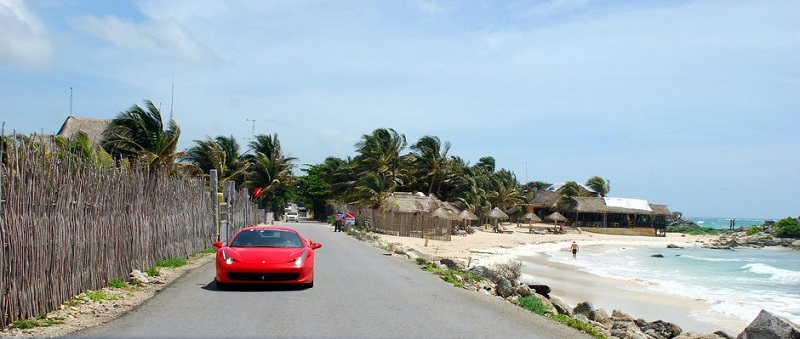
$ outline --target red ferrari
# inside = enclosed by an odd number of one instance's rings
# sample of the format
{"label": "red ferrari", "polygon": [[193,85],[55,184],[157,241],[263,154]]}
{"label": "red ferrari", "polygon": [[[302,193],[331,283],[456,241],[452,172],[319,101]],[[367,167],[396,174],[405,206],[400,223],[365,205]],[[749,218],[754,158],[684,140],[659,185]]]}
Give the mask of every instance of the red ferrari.
{"label": "red ferrari", "polygon": [[214,242],[213,246],[217,248],[216,257],[216,274],[215,281],[218,288],[225,288],[232,284],[299,284],[309,288],[313,287],[314,281],[314,252],[323,245],[304,238],[295,230],[287,227],[263,226],[245,227],[237,232],[226,247],[220,242]]}

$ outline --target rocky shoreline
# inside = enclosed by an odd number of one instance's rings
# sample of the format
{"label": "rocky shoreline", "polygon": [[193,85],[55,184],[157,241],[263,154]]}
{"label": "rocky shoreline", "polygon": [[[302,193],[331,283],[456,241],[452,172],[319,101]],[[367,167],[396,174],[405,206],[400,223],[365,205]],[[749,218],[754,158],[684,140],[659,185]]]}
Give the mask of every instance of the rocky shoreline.
{"label": "rocky shoreline", "polygon": [[[432,262],[442,268],[471,273],[486,278],[476,283],[471,283],[456,274],[465,289],[504,299],[513,304],[519,305],[518,299],[533,296],[549,307],[551,313],[564,315],[587,324],[608,338],[650,338],[654,339],[671,338],[688,339],[745,338],[800,338],[800,327],[788,320],[763,310],[736,338],[723,331],[709,333],[685,332],[676,324],[660,320],[650,321],[635,318],[620,310],[613,310],[610,315],[603,308],[595,309],[591,302],[585,301],[571,307],[557,296],[551,295],[549,286],[527,284],[497,276],[490,267],[480,266],[469,267],[471,263],[461,258],[434,258],[403,244],[389,242],[374,234],[361,234],[354,237],[375,247],[386,250],[389,254],[415,261],[419,258]],[[758,238],[747,237],[746,241],[738,237],[732,237],[736,246],[761,246],[762,242],[753,240]],[[727,238],[715,239],[704,245],[710,248],[726,248],[722,245],[731,243],[728,237]],[[787,246],[794,247],[790,242]],[[785,244],[781,241],[776,244]]]}

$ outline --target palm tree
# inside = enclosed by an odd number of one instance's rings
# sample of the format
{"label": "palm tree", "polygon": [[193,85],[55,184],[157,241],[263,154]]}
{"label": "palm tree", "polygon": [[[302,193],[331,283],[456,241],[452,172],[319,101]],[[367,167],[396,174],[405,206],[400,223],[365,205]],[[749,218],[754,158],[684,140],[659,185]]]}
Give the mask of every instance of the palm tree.
{"label": "palm tree", "polygon": [[103,133],[102,147],[114,158],[122,158],[141,161],[149,166],[152,171],[166,171],[172,168],[174,160],[180,157],[182,153],[176,151],[181,130],[174,120],[170,119],[166,127],[163,123],[160,111],[148,100],[144,100],[147,111],[135,104],[126,111],[120,113],[109,125]]}
{"label": "palm tree", "polygon": [[57,145],[67,152],[81,157],[87,160],[94,166],[102,166],[111,167],[115,163],[108,153],[100,147],[95,145],[89,138],[87,134],[83,131],[79,131],[70,138],[67,138],[59,136],[55,136],[53,140],[56,145]]}
{"label": "palm tree", "polygon": [[605,180],[598,176],[593,176],[586,182],[586,186],[590,188],[594,191],[601,197],[605,197],[610,191],[610,180]]}
{"label": "palm tree", "polygon": [[525,200],[524,199],[520,190],[516,178],[513,173],[504,169],[496,173],[491,177],[492,187],[489,196],[490,201],[493,206],[499,207],[504,210],[521,203]]}
{"label": "palm tree", "polygon": [[254,155],[247,155],[246,158],[249,163],[249,169],[246,174],[247,178],[244,185],[251,188],[260,187],[264,195],[267,199],[266,204],[269,209],[275,212],[279,212],[277,208],[282,206],[286,203],[290,202],[295,178],[292,172],[296,158],[284,155],[277,134],[271,135],[257,135],[254,140],[250,144],[250,148],[254,151]]}
{"label": "palm tree", "polygon": [[363,176],[371,172],[376,173],[381,176],[383,184],[392,192],[396,187],[404,185],[406,168],[404,168],[406,157],[401,156],[401,153],[405,148],[407,144],[405,136],[392,129],[381,128],[374,131],[369,135],[363,135],[361,140],[355,146],[359,154],[356,158],[357,166],[359,174]]}
{"label": "palm tree", "polygon": [[424,136],[416,143],[410,147],[415,153],[415,164],[417,169],[421,170],[423,178],[428,178],[428,195],[434,192],[434,185],[436,189],[437,196],[441,197],[439,190],[444,179],[445,173],[448,168],[448,163],[447,154],[451,146],[449,142],[442,144],[439,138],[434,136]]}
{"label": "palm tree", "polygon": [[220,178],[219,183],[234,179],[239,187],[244,181],[244,174],[249,167],[249,165],[245,159],[240,153],[240,147],[234,137],[219,136],[213,139],[209,137],[205,140],[194,140],[195,145],[187,150],[182,159],[197,167],[198,171],[203,174],[209,173],[211,169],[216,169]]}

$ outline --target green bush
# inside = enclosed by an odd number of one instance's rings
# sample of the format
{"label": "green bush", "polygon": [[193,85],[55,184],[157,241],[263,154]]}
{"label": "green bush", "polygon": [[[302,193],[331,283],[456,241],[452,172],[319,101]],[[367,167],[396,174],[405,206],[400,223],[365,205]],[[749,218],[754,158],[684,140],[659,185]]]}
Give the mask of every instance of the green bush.
{"label": "green bush", "polygon": [[536,314],[541,315],[545,315],[545,313],[551,312],[550,307],[544,303],[538,298],[534,296],[530,296],[518,299],[520,306]]}
{"label": "green bush", "polygon": [[108,283],[108,287],[113,288],[118,288],[116,289],[127,287],[127,283],[123,281],[116,279],[111,279]]}
{"label": "green bush", "polygon": [[100,290],[94,291],[90,290],[90,291],[85,292],[86,296],[92,301],[97,302],[108,298],[107,294],[104,291]]}
{"label": "green bush", "polygon": [[748,229],[746,233],[749,236],[754,235],[764,230],[762,229],[764,228],[757,226],[753,226],[749,228]]}
{"label": "green bush", "polygon": [[551,319],[557,321],[566,325],[584,332],[592,336],[597,339],[608,339],[603,333],[597,331],[590,325],[573,318],[567,316],[562,314],[551,315]]}
{"label": "green bush", "polygon": [[147,269],[146,272],[149,275],[147,276],[156,277],[160,276],[160,272],[159,268],[154,266]]}
{"label": "green bush", "polygon": [[800,225],[796,218],[789,217],[779,220],[774,226],[774,232],[775,236],[783,238],[800,238]]}
{"label": "green bush", "polygon": [[157,268],[158,267],[170,267],[175,268],[184,266],[187,264],[187,260],[184,258],[170,258],[168,259],[161,260],[156,263]]}

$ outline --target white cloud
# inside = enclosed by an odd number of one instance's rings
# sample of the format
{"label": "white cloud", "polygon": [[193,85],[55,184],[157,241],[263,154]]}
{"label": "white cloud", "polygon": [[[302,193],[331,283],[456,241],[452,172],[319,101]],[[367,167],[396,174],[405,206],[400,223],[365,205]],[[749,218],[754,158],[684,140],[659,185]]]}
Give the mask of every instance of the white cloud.
{"label": "white cloud", "polygon": [[38,67],[48,64],[51,60],[54,54],[45,29],[37,16],[33,14],[21,0],[0,0],[0,47],[0,63],[9,63],[29,67]]}
{"label": "white cloud", "polygon": [[72,28],[108,41],[117,46],[130,50],[163,55],[169,55],[193,62],[214,64],[219,62],[219,57],[207,46],[195,40],[191,33],[178,23],[171,21],[146,21],[138,23],[124,20],[114,16],[99,17],[87,16],[79,19],[70,20]]}

